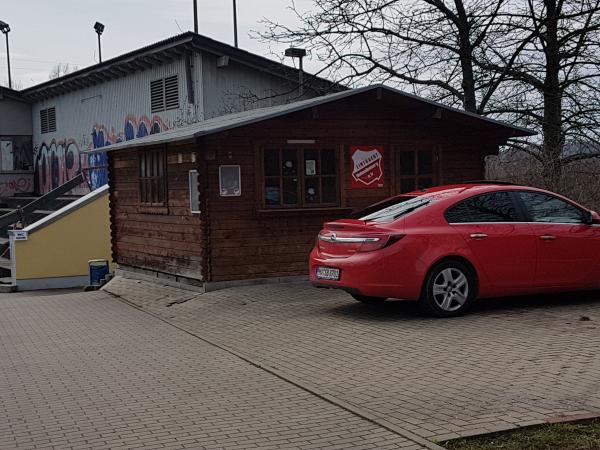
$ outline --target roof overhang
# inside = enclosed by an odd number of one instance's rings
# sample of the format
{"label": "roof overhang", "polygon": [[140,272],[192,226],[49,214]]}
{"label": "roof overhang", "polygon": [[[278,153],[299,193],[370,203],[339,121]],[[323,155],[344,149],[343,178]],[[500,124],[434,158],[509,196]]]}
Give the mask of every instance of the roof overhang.
{"label": "roof overhang", "polygon": [[15,90],[5,87],[0,86],[0,101],[4,99],[10,99],[18,101],[25,103],[29,103],[30,102],[26,99],[24,97],[20,91]]}
{"label": "roof overhang", "polygon": [[384,92],[396,97],[400,100],[412,100],[431,107],[435,110],[439,109],[457,117],[468,118],[495,128],[503,135],[507,137],[532,136],[538,134],[534,131],[526,128],[511,125],[503,122],[451,107],[392,88],[382,85],[374,85],[366,87],[349,90],[288,104],[246,111],[213,118],[184,127],[165,131],[160,133],[132,140],[93,150],[87,153],[100,153],[111,151],[150,146],[187,141],[192,141],[198,138],[261,122],[348,98],[371,91],[376,91],[379,98]]}
{"label": "roof overhang", "polygon": [[[229,56],[231,60],[277,76],[297,82],[298,78],[298,70],[280,63],[192,32],[187,32],[94,65],[20,91],[25,98],[34,101],[59,95],[79,89],[95,85],[133,73],[169,63],[191,54],[204,51],[220,56]],[[323,92],[335,92],[346,88],[324,79],[306,73],[306,83]]]}

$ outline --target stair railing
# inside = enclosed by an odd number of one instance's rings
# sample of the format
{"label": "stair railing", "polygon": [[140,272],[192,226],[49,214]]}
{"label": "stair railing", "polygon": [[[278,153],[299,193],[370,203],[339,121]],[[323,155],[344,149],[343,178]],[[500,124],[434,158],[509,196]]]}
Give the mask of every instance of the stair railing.
{"label": "stair railing", "polygon": [[82,184],[86,181],[84,174],[80,173],[75,177],[41,197],[11,212],[0,216],[0,229],[20,221],[25,227],[28,215],[35,211],[44,208],[56,199]]}

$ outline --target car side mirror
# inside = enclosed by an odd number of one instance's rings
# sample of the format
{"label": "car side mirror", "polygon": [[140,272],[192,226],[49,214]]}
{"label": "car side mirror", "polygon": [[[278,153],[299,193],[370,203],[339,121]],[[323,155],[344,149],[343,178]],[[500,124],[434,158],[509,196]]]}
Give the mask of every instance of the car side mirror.
{"label": "car side mirror", "polygon": [[590,219],[589,224],[592,225],[600,225],[600,214],[594,211],[590,211]]}

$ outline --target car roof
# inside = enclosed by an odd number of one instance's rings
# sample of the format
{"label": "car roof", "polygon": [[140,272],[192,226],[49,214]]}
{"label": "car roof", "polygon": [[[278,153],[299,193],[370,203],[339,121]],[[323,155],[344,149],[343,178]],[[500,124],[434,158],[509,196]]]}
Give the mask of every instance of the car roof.
{"label": "car roof", "polygon": [[437,186],[425,189],[417,190],[399,195],[398,198],[409,196],[413,197],[420,196],[430,196],[435,197],[438,201],[443,200],[450,203],[470,197],[479,194],[490,192],[512,190],[524,190],[544,193],[561,199],[567,202],[575,205],[583,209],[589,209],[584,206],[571,199],[560,194],[543,189],[530,186],[503,182],[485,181],[483,182],[470,182],[457,184]]}
{"label": "car roof", "polygon": [[495,191],[498,190],[504,190],[523,189],[544,191],[542,189],[521,185],[504,182],[465,182],[467,183],[452,184],[420,189],[402,194],[398,197],[407,196],[420,196],[439,193],[453,193],[457,195],[465,193],[473,194],[474,193]]}

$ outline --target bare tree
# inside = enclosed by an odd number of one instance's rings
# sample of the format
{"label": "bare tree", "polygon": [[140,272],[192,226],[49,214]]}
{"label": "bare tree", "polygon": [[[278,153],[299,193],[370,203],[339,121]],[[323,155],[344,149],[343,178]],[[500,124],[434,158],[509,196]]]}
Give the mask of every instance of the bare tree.
{"label": "bare tree", "polygon": [[511,145],[529,154],[542,164],[546,186],[559,188],[562,168],[572,162],[599,155],[597,146],[590,144],[599,140],[600,124],[600,21],[599,0],[314,0],[314,12],[303,13],[291,3],[303,26],[294,29],[266,20],[267,30],[260,35],[264,39],[309,47],[321,60],[330,76],[352,85],[377,81],[408,87],[416,93],[476,113],[490,115],[540,130],[541,137],[523,141],[513,141]]}
{"label": "bare tree", "polygon": [[489,71],[479,71],[474,62],[476,56],[487,43],[489,34],[495,27],[503,6],[507,0],[455,0],[450,2],[442,0],[314,0],[314,11],[304,14],[292,3],[291,7],[303,24],[301,28],[294,29],[266,20],[267,30],[261,34],[262,39],[309,47],[324,63],[329,76],[346,83],[380,82],[395,83],[412,89],[417,93],[472,111],[482,113],[499,84]]}
{"label": "bare tree", "polygon": [[65,64],[59,63],[53,67],[49,75],[50,80],[58,78],[78,70],[78,66],[74,65],[72,66],[68,63]]}
{"label": "bare tree", "polygon": [[541,131],[541,141],[513,141],[512,146],[528,153],[541,163],[546,186],[560,190],[562,170],[566,165],[579,160],[600,156],[600,147],[596,144],[600,139],[600,0],[528,0],[522,2],[516,1],[511,4],[510,12],[501,17],[501,25],[495,30],[496,36],[483,51],[477,63],[482,69],[491,71],[512,81],[499,88],[496,104],[486,112],[500,114]]}

